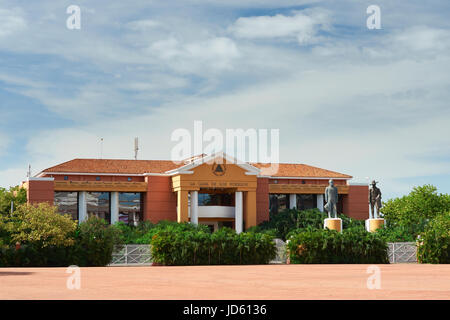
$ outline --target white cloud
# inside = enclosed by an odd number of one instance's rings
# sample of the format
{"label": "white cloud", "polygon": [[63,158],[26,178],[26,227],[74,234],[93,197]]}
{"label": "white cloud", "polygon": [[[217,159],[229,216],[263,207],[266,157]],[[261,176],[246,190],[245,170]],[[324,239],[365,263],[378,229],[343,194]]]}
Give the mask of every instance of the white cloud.
{"label": "white cloud", "polygon": [[240,38],[254,39],[277,38],[296,38],[299,43],[302,44],[313,42],[314,38],[319,30],[328,30],[330,26],[330,17],[327,11],[320,9],[306,9],[302,11],[294,11],[293,16],[287,16],[280,14],[272,16],[264,16],[242,17],[237,20],[229,29],[234,35]]}
{"label": "white cloud", "polygon": [[233,61],[240,56],[237,46],[232,39],[224,37],[216,37],[204,40],[189,42],[184,42],[172,37],[171,38],[155,42],[147,50],[148,53],[161,59],[173,70],[183,73],[199,74],[205,76],[212,71],[222,71],[233,67]]}
{"label": "white cloud", "polygon": [[406,50],[423,51],[430,50],[434,51],[438,51],[447,50],[450,46],[450,32],[449,30],[433,28],[426,26],[415,26],[396,33],[392,38],[392,42],[404,47]]}
{"label": "white cloud", "polygon": [[21,10],[16,8],[14,9],[6,9],[0,8],[0,38],[6,37],[12,35],[18,31],[25,29],[27,25],[25,20],[22,16]]}

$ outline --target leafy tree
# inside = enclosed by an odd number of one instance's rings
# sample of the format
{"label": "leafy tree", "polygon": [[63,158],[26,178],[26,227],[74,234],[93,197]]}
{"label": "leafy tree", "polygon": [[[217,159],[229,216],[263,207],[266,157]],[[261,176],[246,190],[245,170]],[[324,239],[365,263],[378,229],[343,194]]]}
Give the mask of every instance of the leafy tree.
{"label": "leafy tree", "polygon": [[276,230],[276,236],[286,241],[286,237],[289,232],[296,229],[305,228],[308,226],[315,228],[323,228],[323,221],[328,215],[317,209],[302,210],[302,211],[295,209],[286,209],[276,214],[270,214],[270,221],[265,221],[250,231],[256,232],[260,232],[264,230],[268,230],[272,229]]}
{"label": "leafy tree", "polygon": [[[270,221],[265,221],[259,225],[248,230],[251,232],[263,232],[285,240],[288,238],[288,235],[291,231],[301,229],[322,229],[323,225],[324,219],[328,217],[327,213],[322,212],[318,209],[299,210],[295,209],[286,209],[278,213],[270,215]],[[364,228],[364,221],[355,220],[343,214],[339,214],[339,218],[343,219],[343,228],[358,227]]]}
{"label": "leafy tree", "polygon": [[417,254],[419,263],[450,263],[450,211],[449,211],[434,218],[426,227],[424,232],[420,234],[418,242],[418,250]]}
{"label": "leafy tree", "polygon": [[20,205],[27,203],[27,193],[25,188],[21,188],[18,186],[12,187],[8,190],[4,188],[0,188],[0,215],[8,215],[11,211],[11,200],[13,203],[13,207],[16,208]]}
{"label": "leafy tree", "polygon": [[428,185],[418,187],[414,187],[410,194],[407,195],[400,198],[391,199],[384,203],[384,205],[381,211],[387,221],[388,227],[399,227],[407,230],[406,232],[416,237],[419,233],[424,231],[427,224],[435,217],[445,212],[450,210],[450,196],[447,194],[438,194],[435,186]]}
{"label": "leafy tree", "polygon": [[32,244],[38,247],[57,246],[70,246],[75,242],[72,236],[75,231],[77,226],[76,222],[72,220],[70,216],[57,213],[57,207],[45,203],[41,203],[37,205],[25,204],[20,205],[10,215],[0,216],[0,231],[4,237],[11,243],[19,242],[23,244]]}

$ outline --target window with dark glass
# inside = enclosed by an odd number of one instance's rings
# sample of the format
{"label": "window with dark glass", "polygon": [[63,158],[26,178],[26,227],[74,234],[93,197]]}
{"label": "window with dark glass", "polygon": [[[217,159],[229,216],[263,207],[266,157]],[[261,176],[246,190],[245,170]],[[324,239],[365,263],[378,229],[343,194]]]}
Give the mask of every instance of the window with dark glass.
{"label": "window with dark glass", "polygon": [[317,195],[313,194],[297,194],[296,196],[297,208],[300,210],[305,210],[312,209],[317,207]]}
{"label": "window with dark glass", "polygon": [[95,216],[99,218],[103,219],[109,223],[111,222],[110,201],[110,192],[87,192],[86,198],[87,204],[87,213],[88,217]]}
{"label": "window with dark glass", "polygon": [[288,208],[289,199],[289,195],[285,194],[271,194],[269,197],[269,209],[271,214],[276,214]]}
{"label": "window with dark glass", "polygon": [[119,193],[119,220],[127,224],[136,221],[134,220],[140,221],[141,209],[141,193]]}
{"label": "window with dark glass", "polygon": [[74,220],[78,220],[78,193],[76,192],[55,192],[54,197],[54,204],[58,209],[58,213],[63,214],[69,214],[72,218]]}
{"label": "window with dark glass", "polygon": [[198,205],[201,206],[234,206],[234,196],[233,194],[225,193],[199,193],[198,196]]}

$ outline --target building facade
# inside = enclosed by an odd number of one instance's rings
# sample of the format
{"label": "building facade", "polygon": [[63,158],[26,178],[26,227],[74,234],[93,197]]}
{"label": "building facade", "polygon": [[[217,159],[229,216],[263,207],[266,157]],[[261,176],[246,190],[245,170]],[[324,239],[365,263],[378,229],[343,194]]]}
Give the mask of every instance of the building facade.
{"label": "building facade", "polygon": [[28,203],[46,202],[56,205],[60,213],[71,215],[74,220],[82,221],[93,215],[100,217],[111,223],[122,221],[126,224],[144,220],[156,223],[162,220],[208,224],[214,230],[223,226],[231,227],[240,232],[269,219],[270,213],[275,214],[286,208],[308,209],[317,208],[323,212],[324,200],[323,195],[329,179],[333,179],[339,191],[338,212],[356,219],[366,219],[368,215],[368,186],[348,183],[352,176],[301,164],[279,164],[274,174],[267,164],[255,163],[239,163],[221,153],[210,156],[202,155],[178,163],[164,160],[121,160],[99,159],[76,159],[45,169],[33,178],[29,178],[23,185],[27,189]]}

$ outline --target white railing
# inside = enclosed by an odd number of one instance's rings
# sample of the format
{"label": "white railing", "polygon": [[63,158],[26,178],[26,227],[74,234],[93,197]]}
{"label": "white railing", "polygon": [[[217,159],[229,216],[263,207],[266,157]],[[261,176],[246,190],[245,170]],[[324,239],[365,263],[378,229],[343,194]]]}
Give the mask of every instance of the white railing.
{"label": "white railing", "polygon": [[152,263],[151,258],[151,254],[150,245],[146,244],[129,244],[121,246],[116,246],[114,250],[112,260],[110,264],[111,265],[148,265]]}
{"label": "white railing", "polygon": [[415,242],[395,242],[393,243],[388,243],[388,254],[390,263],[417,263],[417,247]]}
{"label": "white railing", "polygon": [[[110,264],[111,266],[126,265],[149,265],[152,263],[151,258],[151,252],[150,245],[144,244],[130,244],[126,245],[114,247],[113,258]],[[416,257],[417,248],[415,242],[397,242],[395,243],[388,243],[388,254],[390,263],[417,263],[417,255]],[[277,251],[277,255],[273,260],[268,263],[272,264],[286,264],[286,243],[279,239],[274,239]]]}
{"label": "white railing", "polygon": [[268,263],[271,264],[286,264],[287,257],[286,254],[286,244],[283,240],[276,238],[278,239],[274,239],[274,240],[276,247],[276,257]]}

